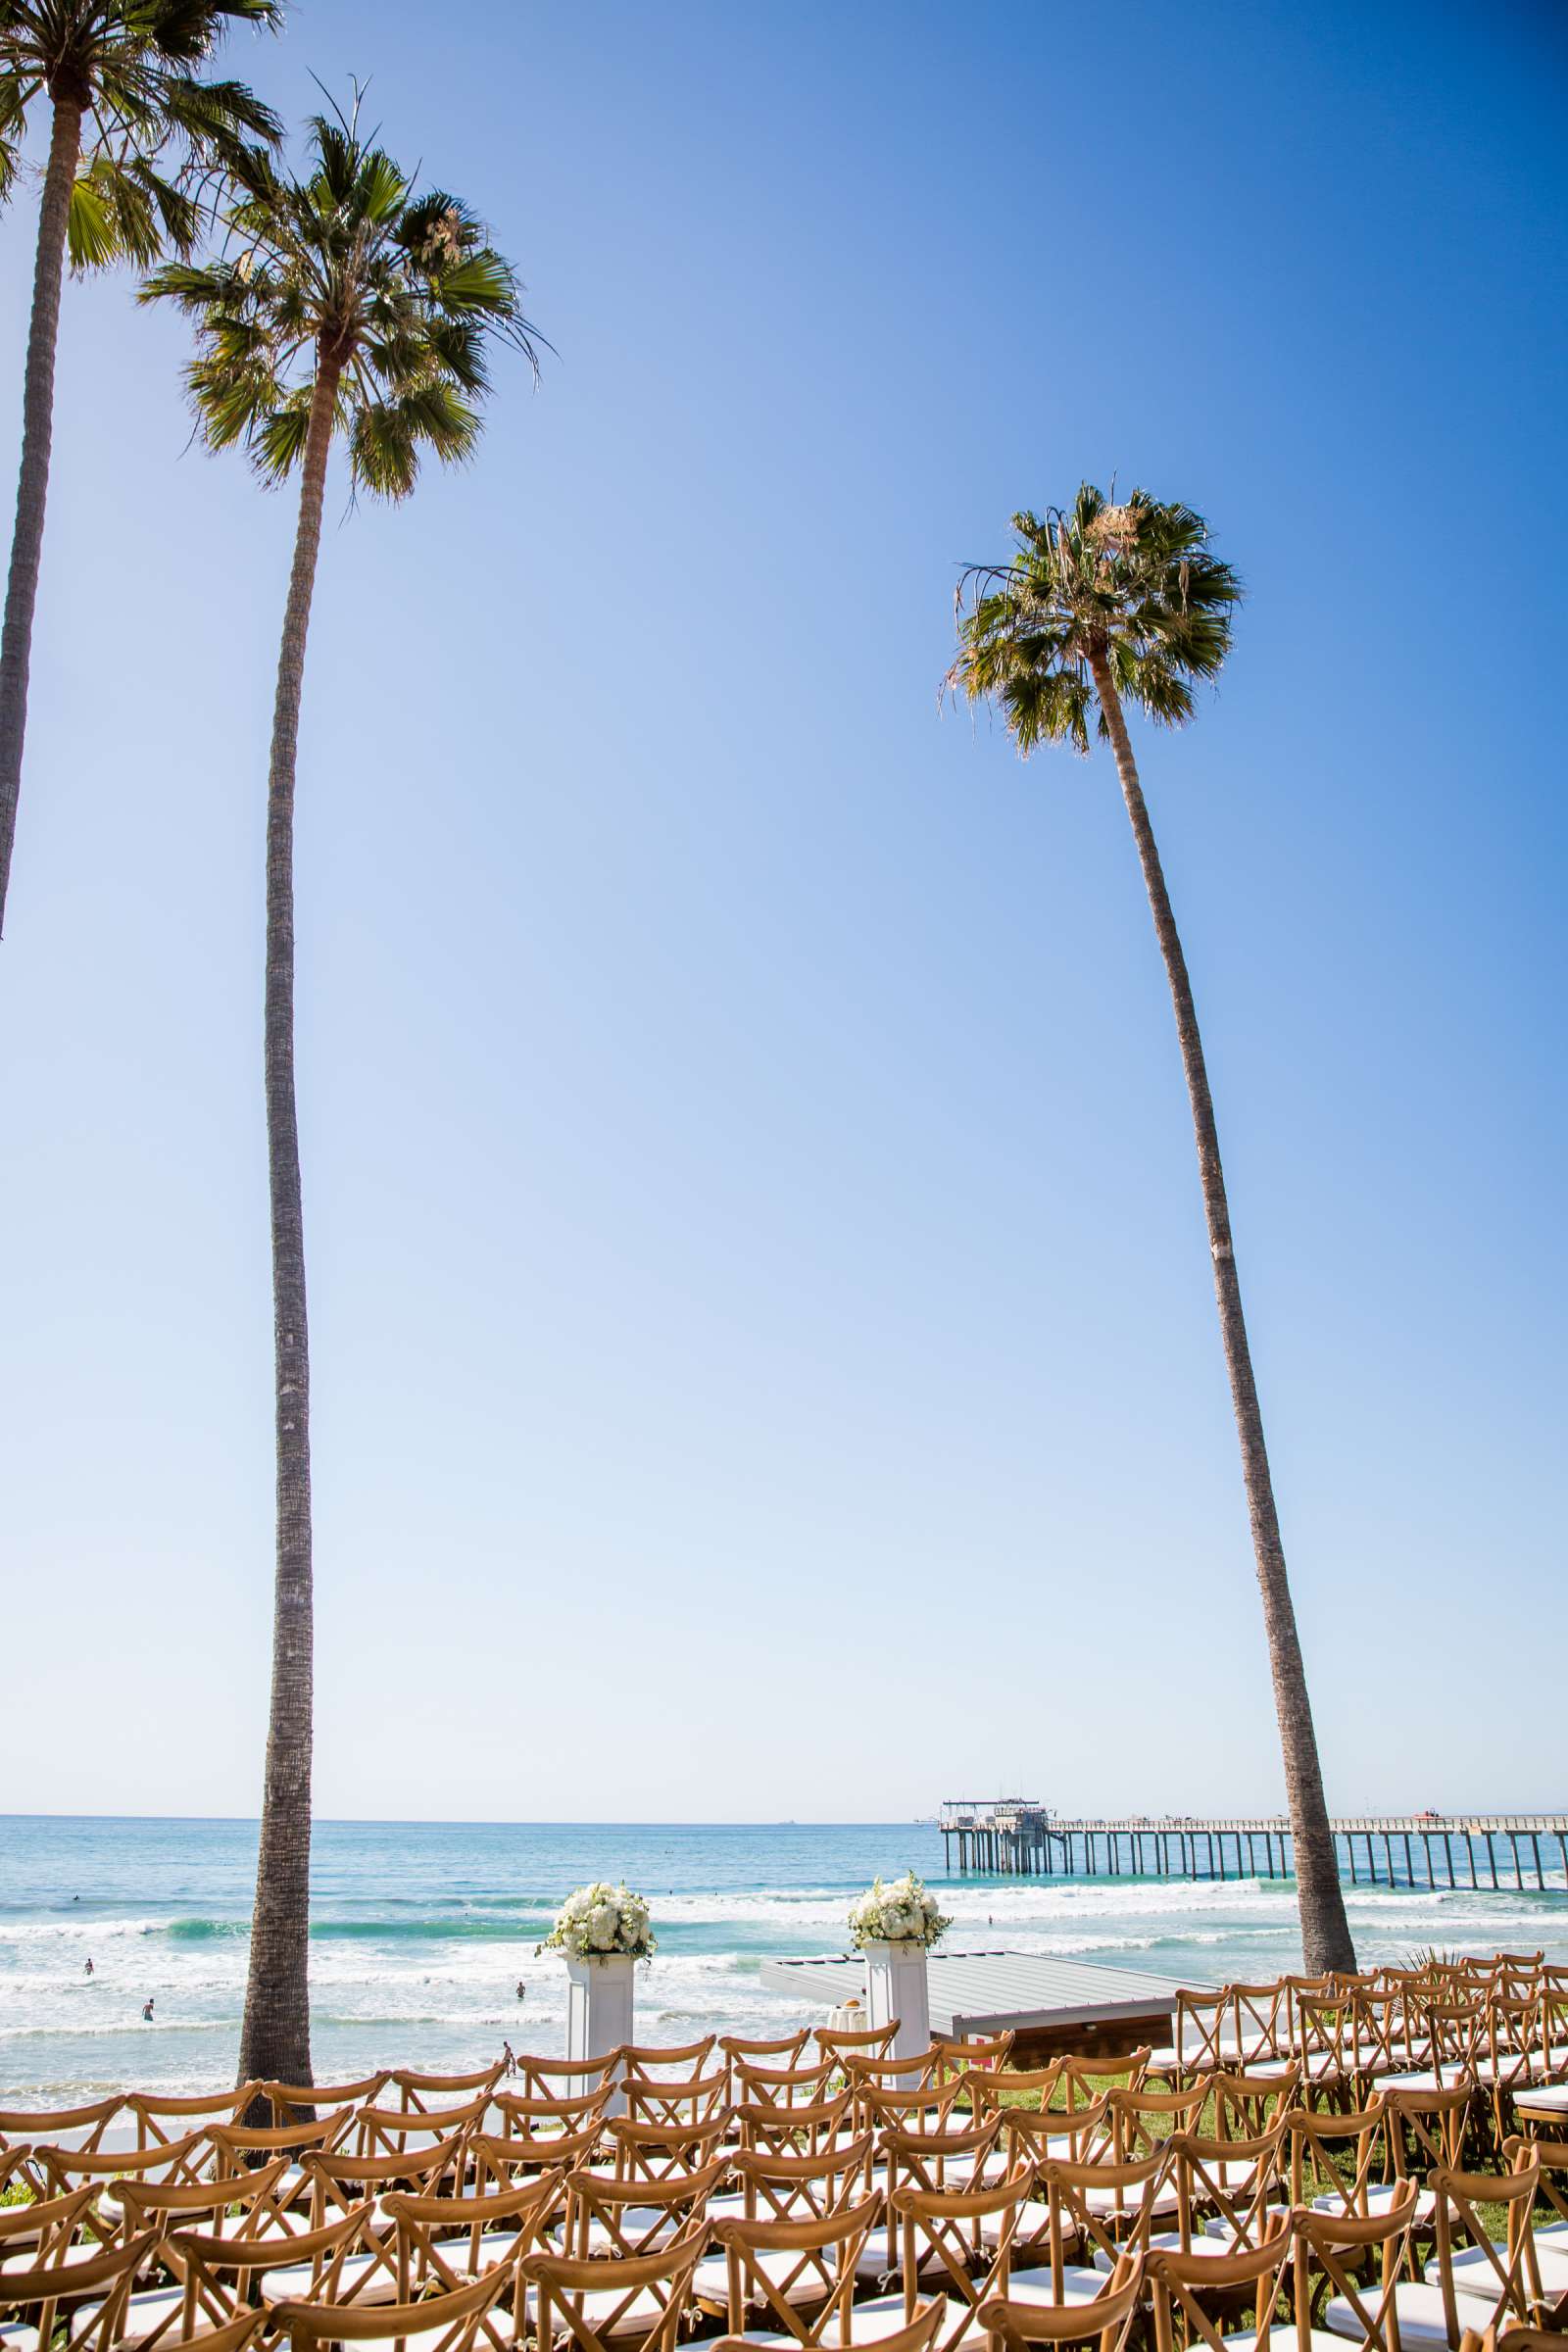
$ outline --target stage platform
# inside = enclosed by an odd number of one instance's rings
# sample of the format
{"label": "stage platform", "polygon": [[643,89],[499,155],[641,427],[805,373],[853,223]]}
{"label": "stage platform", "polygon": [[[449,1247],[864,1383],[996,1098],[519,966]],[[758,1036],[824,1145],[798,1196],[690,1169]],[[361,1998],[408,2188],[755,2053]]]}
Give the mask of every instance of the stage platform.
{"label": "stage platform", "polygon": [[[1168,2044],[1179,1981],[1142,1972],[1040,1955],[996,1949],[931,1953],[928,1963],[930,2023],[934,2034],[974,2037],[1013,2030],[1015,2062],[1029,2064],[1070,2050],[1115,2055],[1147,2043]],[[760,1980],[772,1991],[793,1995],[806,2004],[831,2008],[864,1996],[864,1964],[853,1954],[762,1961]]]}

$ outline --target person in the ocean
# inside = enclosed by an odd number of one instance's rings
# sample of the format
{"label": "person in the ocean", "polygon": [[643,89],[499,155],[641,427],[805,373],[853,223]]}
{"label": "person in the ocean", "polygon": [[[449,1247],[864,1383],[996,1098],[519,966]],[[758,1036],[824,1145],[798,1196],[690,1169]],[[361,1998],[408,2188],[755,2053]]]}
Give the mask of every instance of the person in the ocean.
{"label": "person in the ocean", "polygon": [[142,2013],[144,2022],[154,2022],[154,1999],[150,1996],[145,2003]]}
{"label": "person in the ocean", "polygon": [[88,1956],[85,1963],[85,1975],[90,1978],[94,1973],[94,1964],[90,1956]]}
{"label": "person in the ocean", "polygon": [[515,1990],[515,1997],[518,2002],[522,2002],[525,1997],[525,1983],[519,1979]]}

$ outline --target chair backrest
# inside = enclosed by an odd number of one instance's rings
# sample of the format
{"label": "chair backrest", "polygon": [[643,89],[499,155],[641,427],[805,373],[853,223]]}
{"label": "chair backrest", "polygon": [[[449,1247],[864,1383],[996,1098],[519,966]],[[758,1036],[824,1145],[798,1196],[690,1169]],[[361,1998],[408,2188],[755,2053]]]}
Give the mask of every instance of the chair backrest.
{"label": "chair backrest", "polygon": [[273,2308],[272,2323],[277,2331],[287,2337],[295,2352],[315,2352],[318,2345],[417,2338],[422,2352],[468,2352],[481,2338],[497,2352],[507,2352],[513,2338],[510,2327],[497,2328],[490,2320],[491,2311],[511,2282],[512,2270],[499,2264],[466,2284],[429,2295],[413,2304],[355,2305],[338,2302],[284,2301]]}
{"label": "chair backrest", "polygon": [[301,2159],[308,2153],[329,2150],[344,2136],[354,2119],[354,2108],[346,2106],[310,2121],[297,2117],[274,2126],[208,2125],[205,2135],[215,2153],[217,2170],[221,2175],[237,2175],[268,2156],[282,2152]]}
{"label": "chair backrest", "polygon": [[624,2345],[628,2333],[640,2340],[640,2352],[675,2352],[677,2335],[690,2303],[692,2275],[710,2238],[707,2222],[696,2222],[659,2252],[616,2261],[540,2254],[525,2256],[517,2267],[518,2280],[534,2288],[538,2352],[551,2352],[557,2336],[564,2332],[578,2352],[607,2352]]}
{"label": "chair backrest", "polygon": [[891,2200],[899,2186],[907,2185],[933,2194],[946,2192],[961,2180],[965,2183],[980,2178],[999,2147],[1004,2118],[996,2111],[957,2130],[916,2132],[897,2128],[880,2132],[876,2143],[886,2168],[886,2185]]}
{"label": "chair backrest", "polygon": [[269,2104],[274,2124],[282,2125],[297,2120],[312,2120],[320,2108],[332,2111],[375,2102],[381,2098],[390,2078],[384,2069],[354,2081],[327,2084],[289,2084],[280,2081],[267,2081],[253,2086],[256,2093]]}
{"label": "chair backrest", "polygon": [[741,2147],[776,2153],[816,2153],[835,2144],[842,2133],[850,2129],[850,2094],[847,2089],[838,2095],[808,2106],[755,2105],[744,2102],[731,2111]]}
{"label": "chair backrest", "polygon": [[578,2094],[612,2082],[619,2068],[619,2050],[577,2061],[569,2058],[524,2054],[514,2055],[513,2077],[522,2097],[545,2099]]}
{"label": "chair backrest", "polygon": [[960,2080],[967,2076],[997,2072],[1007,2066],[1015,2038],[1014,2031],[1009,2030],[988,2036],[963,2037],[933,2034],[931,2042],[931,2072],[933,2081],[940,2082],[950,2078]]}
{"label": "chair backrest", "polygon": [[1140,2257],[1118,2263],[1107,2278],[1104,2292],[1086,2302],[1068,2305],[999,2299],[981,2304],[975,2318],[998,2352],[1021,2352],[1029,2344],[1048,2343],[1055,2346],[1099,2344],[1100,2352],[1124,2352],[1139,2319],[1145,2283],[1145,2259]]}
{"label": "chair backrest", "polygon": [[258,2235],[271,2230],[286,2233],[292,2229],[288,2214],[290,2160],[284,2153],[268,2164],[237,2176],[216,2177],[208,2180],[171,2181],[122,2180],[117,2186],[129,2228],[136,2231],[153,2226],[168,2230],[175,2227],[200,2228],[204,2217],[214,2228],[227,2216],[236,2224],[231,2234]]}
{"label": "chair backrest", "polygon": [[563,2166],[568,2169],[591,2162],[601,2148],[603,2127],[597,2119],[578,2132],[550,2135],[474,2133],[467,2144],[479,2184],[492,2183],[497,2187],[516,2185],[529,2177]]}
{"label": "chair backrest", "polygon": [[1188,2346],[1206,2345],[1210,2352],[1224,2352],[1224,2340],[1207,2307],[1209,2297],[1222,2295],[1229,2325],[1239,2300],[1252,2302],[1256,2312],[1255,2352],[1266,2352],[1283,2270],[1294,2248],[1290,2214],[1277,2213],[1256,2243],[1219,2253],[1197,2247],[1152,2250],[1147,2258],[1147,2276],[1152,2293],[1155,2352],[1175,2352],[1178,2319],[1182,2340]]}
{"label": "chair backrest", "polygon": [[415,2193],[434,2194],[449,2180],[455,2188],[465,2169],[469,2135],[460,2131],[445,2140],[401,2152],[372,2155],[336,2149],[307,2151],[302,2159],[302,2169],[310,2182],[312,2219],[319,2226],[333,2214],[351,2210],[362,2202],[401,2187]]}
{"label": "chair backrest", "polygon": [[968,2078],[960,2078],[960,2087],[967,2092],[971,2106],[977,2114],[992,2107],[1027,2107],[1050,2108],[1061,2078],[1061,2063],[1056,2061],[1038,2069],[984,2072]]}
{"label": "chair backrest", "polygon": [[209,2158],[206,2132],[196,2131],[175,2140],[118,2150],[34,2145],[33,2159],[53,2192],[58,2194],[89,2181],[102,2186],[117,2179],[154,2180],[175,2181],[200,2180]]}
{"label": "chair backrest", "polygon": [[1206,2080],[1181,2091],[1155,2091],[1143,2086],[1133,2089],[1114,2089],[1107,2094],[1107,2126],[1112,2152],[1117,2161],[1131,2161],[1153,2153],[1172,2133],[1197,2131],[1206,2098]]}
{"label": "chair backrest", "polygon": [[[270,2231],[251,2238],[224,2231],[172,2230],[165,2239],[165,2256],[173,2272],[184,2281],[187,2301],[196,2300],[206,2313],[234,2312],[253,2301],[254,2281],[280,2268],[307,2274],[309,2300],[347,2303],[392,2293],[396,2281],[393,2231],[379,2225],[368,2204],[350,2209],[319,2228],[289,2233]],[[370,2258],[345,2278],[348,2263],[362,2252]]]}
{"label": "chair backrest", "polygon": [[117,2092],[98,2101],[64,2110],[0,2110],[0,2139],[15,2142],[34,2139],[56,2144],[60,2133],[76,2132],[83,2134],[77,2144],[86,2151],[98,2149],[107,2127],[124,2110],[124,2096]]}
{"label": "chair backrest", "polygon": [[1039,2162],[1054,2156],[1075,2162],[1089,2162],[1102,2151],[1112,2153],[1109,2122],[1111,2098],[1108,2092],[1096,2103],[1067,2112],[1010,2106],[1001,2109],[982,2109],[980,2113],[1000,2115],[1012,2162]]}
{"label": "chair backrest", "polygon": [[491,2102],[489,2092],[482,2092],[462,2104],[440,2108],[413,2107],[363,2107],[357,2112],[356,2148],[366,2156],[421,2154],[433,2145],[481,2127]]}
{"label": "chair backrest", "polygon": [[[1530,2217],[1540,2181],[1540,2164],[1533,2151],[1509,2173],[1478,2175],[1439,2168],[1428,2181],[1435,2198],[1434,2259],[1450,2345],[1457,2345],[1462,2325],[1496,2328],[1511,2320],[1527,2326],[1542,2293]],[[1484,2203],[1506,2207],[1506,2239],[1499,2253],[1486,2220],[1477,2209]],[[1467,2270],[1462,2290],[1455,2290],[1453,2255],[1467,2246],[1484,2255],[1481,2265]],[[1489,2299],[1492,2307],[1484,2319],[1480,2309]]]}
{"label": "chair backrest", "polygon": [[856,2095],[873,2086],[896,2093],[922,2090],[929,2086],[935,2064],[932,2052],[928,2050],[916,2056],[904,2058],[850,2052],[842,2060],[842,2070]]}
{"label": "chair backrest", "polygon": [[1512,2170],[1518,2171],[1534,2159],[1540,2169],[1538,2195],[1554,2213],[1561,2228],[1554,2232],[1558,2239],[1568,2238],[1568,2187],[1559,2184],[1559,2178],[1568,2182],[1568,2140],[1512,2135],[1502,2141],[1501,2155]]}
{"label": "chair backrest", "polygon": [[215,2094],[175,2095],[130,2092],[124,2103],[135,2125],[137,2147],[167,2143],[183,2138],[206,2122],[238,2122],[261,2089],[259,2084],[251,2082]]}
{"label": "chair backrest", "polygon": [[1152,2052],[1147,2045],[1116,2058],[1067,2055],[1058,2060],[1058,2090],[1063,2110],[1069,2115],[1081,2106],[1094,2105],[1111,2089],[1136,2090],[1145,2083]]}
{"label": "chair backrest", "polygon": [[485,2067],[462,2073],[427,2073],[411,2070],[393,2070],[385,2077],[384,2093],[410,2113],[426,2112],[430,2100],[456,2102],[494,2090],[506,2072],[505,2058]]}
{"label": "chair backrest", "polygon": [[[1418,2190],[1409,2182],[1378,2212],[1359,2217],[1345,2213],[1320,2213],[1308,2207],[1295,2207],[1290,2221],[1294,2242],[1294,2310],[1298,2352],[1315,2352],[1319,2339],[1312,2327],[1312,2300],[1326,2279],[1328,2291],[1348,2302],[1354,2325],[1360,2330],[1364,2352],[1399,2352],[1396,2293],[1405,2249],[1417,2208]],[[1371,2277],[1365,2267],[1376,2253],[1382,2258]]]}
{"label": "chair backrest", "polygon": [[1295,2044],[1294,2013],[1290,1979],[1283,1977],[1260,1984],[1233,1983],[1227,1989],[1232,2011],[1236,2054],[1226,2063],[1242,2073],[1256,2062],[1291,2057]]}
{"label": "chair backrest", "polygon": [[[959,2082],[957,2077],[908,2089],[891,2089],[870,2081],[857,2082],[852,2076],[852,2113],[857,2128],[877,2131],[895,2129],[915,2132],[941,2132],[950,2128],[956,2105]],[[985,2115],[963,2109],[964,2120],[985,2120]]]}
{"label": "chair backrest", "polygon": [[639,2044],[627,2043],[617,2052],[623,2072],[656,2079],[663,2069],[680,2074],[701,2075],[715,2049],[716,2036],[710,2034],[696,2041],[682,2045]]}
{"label": "chair backrest", "polygon": [[586,2091],[548,2097],[534,2097],[498,2090],[490,2104],[503,2122],[505,2136],[534,2138],[551,2141],[598,2127],[612,2092],[610,2083],[601,2083]]}
{"label": "chair backrest", "polygon": [[737,2106],[808,2106],[819,2103],[833,2094],[833,2082],[843,2071],[834,2059],[823,2060],[781,2068],[760,2067],[737,2060],[731,2070],[733,2095]]}
{"label": "chair backrest", "polygon": [[1172,2045],[1175,2071],[1179,2077],[1221,2070],[1233,2064],[1237,2054],[1234,2045],[1234,2005],[1226,1990],[1181,1988],[1177,1993],[1173,2017]]}
{"label": "chair backrest", "polygon": [[820,2216],[791,2220],[721,2219],[714,2227],[714,2236],[725,2253],[727,2273],[727,2326],[738,2334],[749,2328],[786,2335],[806,2348],[853,2340],[852,2303],[861,2260],[870,2232],[882,2214],[883,2200],[878,2192]]}
{"label": "chair backrest", "polygon": [[96,2180],[91,2180],[49,2194],[31,2196],[24,2202],[0,2208],[0,2258],[19,2264],[29,2254],[33,2265],[43,2265],[68,2248],[92,2216],[92,2208],[100,2190]]}
{"label": "chair backrest", "polygon": [[64,2247],[56,2259],[0,2273],[0,2313],[25,2314],[36,2343],[54,2352],[107,2352],[121,2341],[125,2302],[139,2271],[151,2260],[159,2238],[156,2230],[83,2257]]}
{"label": "chair backrest", "polygon": [[1395,2177],[1419,2176],[1434,2168],[1455,2169],[1459,2166],[1474,2093],[1473,2080],[1467,2077],[1445,2088],[1388,2084],[1381,2097],[1387,2113],[1390,2156]]}
{"label": "chair backrest", "polygon": [[1207,2089],[1215,2104],[1215,2132],[1217,2136],[1252,2137],[1269,2128],[1296,2106],[1299,2082],[1298,2064],[1291,2059],[1278,2075],[1217,2074],[1209,2079]]}

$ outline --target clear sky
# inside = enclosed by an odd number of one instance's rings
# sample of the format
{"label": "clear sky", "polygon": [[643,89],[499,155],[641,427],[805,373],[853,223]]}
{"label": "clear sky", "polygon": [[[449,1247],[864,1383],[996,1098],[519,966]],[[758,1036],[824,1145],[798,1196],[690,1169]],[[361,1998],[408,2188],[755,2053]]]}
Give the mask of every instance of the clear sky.
{"label": "clear sky", "polygon": [[[307,676],[299,791],[300,1075],[315,1373],[319,1812],[470,1818],[896,1818],[1006,1782],[1062,1807],[1275,1808],[1282,1800],[1262,1636],[1172,1017],[1108,761],[1015,758],[999,727],[936,710],[958,563],[1004,552],[1008,514],[1110,476],[1200,507],[1250,591],[1224,684],[1181,739],[1137,737],[1204,1025],[1268,1435],[1333,1803],[1352,1808],[1563,1802],[1562,831],[1564,18],[1550,5],[582,5],[312,0],[281,44],[239,41],[231,61],[293,118],[358,72],[392,149],[482,209],[557,349],[538,391],[505,368],[480,462],[390,514],[330,498]],[[136,314],[122,281],[68,289],[24,798],[0,984],[5,1805],[13,1809],[254,1812],[271,1619],[270,1320],[259,1051],[266,746],[293,507],[186,444],[177,320]],[[15,450],[35,193],[5,217],[0,428]]]}

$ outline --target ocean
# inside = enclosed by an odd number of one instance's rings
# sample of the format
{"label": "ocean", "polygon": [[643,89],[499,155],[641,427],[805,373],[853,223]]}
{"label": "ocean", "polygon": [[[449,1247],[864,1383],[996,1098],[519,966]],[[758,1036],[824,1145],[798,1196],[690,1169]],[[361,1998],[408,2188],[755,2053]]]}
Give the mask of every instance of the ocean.
{"label": "ocean", "polygon": [[[1006,1948],[1140,1967],[1189,1983],[1264,1978],[1298,1962],[1294,1888],[1282,1882],[1171,1883],[1148,1879],[948,1880],[939,1833],[929,1825],[449,1825],[318,1822],[314,1839],[312,1953],[313,2045],[318,2080],[349,2078],[394,2063],[456,2072],[514,2048],[558,2051],[564,2045],[564,1973],[559,1958],[534,1952],[564,1894],[588,1879],[623,1880],[650,1898],[660,1949],[637,1984],[639,2037],[676,2042],[712,2031],[782,2034],[808,2014],[759,1981],[763,1957],[846,1949],[847,1903],[874,1877],[915,1868],[954,1916],[947,1948]],[[0,1816],[0,2107],[64,2104],[132,2085],[189,2091],[233,2081],[256,1849],[254,1822]],[[1401,1958],[1417,1947],[1538,1949],[1568,1961],[1568,1895],[1559,1871],[1546,1892],[1347,1888],[1352,1928],[1362,1962]]]}

